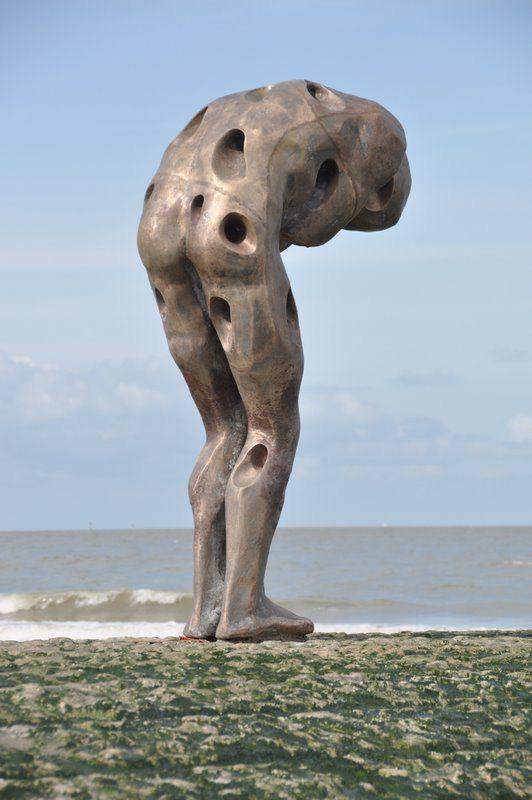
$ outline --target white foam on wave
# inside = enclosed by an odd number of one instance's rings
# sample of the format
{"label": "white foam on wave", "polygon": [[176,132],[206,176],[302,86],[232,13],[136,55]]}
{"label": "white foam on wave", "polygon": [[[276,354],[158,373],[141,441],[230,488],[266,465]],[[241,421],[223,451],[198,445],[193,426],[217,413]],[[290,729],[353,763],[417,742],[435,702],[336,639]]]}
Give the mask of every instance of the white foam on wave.
{"label": "white foam on wave", "polygon": [[[47,640],[57,638],[66,638],[76,640],[103,640],[113,638],[156,638],[177,637],[183,634],[184,623],[171,621],[165,622],[147,622],[137,621],[125,622],[69,621],[61,622],[37,621],[0,621],[0,641],[18,641]],[[520,630],[521,626],[478,626],[474,625],[464,626],[433,624],[397,624],[391,625],[375,623],[346,624],[340,623],[333,624],[316,623],[315,629],[316,633],[338,633],[357,634],[372,633],[391,634],[403,632],[423,633],[428,631],[451,632],[492,631],[505,631]]]}
{"label": "white foam on wave", "polygon": [[0,621],[0,641],[17,641],[46,640],[56,638],[68,638],[73,640],[123,638],[136,638],[153,637],[162,638],[179,636],[183,633],[184,623],[170,622],[120,622],[116,621],[108,622],[86,621],[47,622],[21,621]]}
{"label": "white foam on wave", "polygon": [[93,607],[104,605],[120,599],[126,605],[144,605],[150,603],[162,605],[170,605],[192,596],[187,593],[147,589],[135,589],[137,590],[117,589],[94,591],[76,590],[24,593],[0,594],[0,615],[6,615],[32,609],[38,609],[42,610],[68,604],[76,608]]}
{"label": "white foam on wave", "polygon": [[316,623],[315,628],[316,633],[343,633],[354,634],[375,633],[392,634],[404,632],[416,633],[433,632],[446,632],[501,631],[508,631],[523,630],[526,626],[511,626],[494,624],[484,625],[478,625],[474,623],[458,625],[454,624],[414,624],[410,623],[396,624],[376,623],[372,622],[359,624],[323,623]]}

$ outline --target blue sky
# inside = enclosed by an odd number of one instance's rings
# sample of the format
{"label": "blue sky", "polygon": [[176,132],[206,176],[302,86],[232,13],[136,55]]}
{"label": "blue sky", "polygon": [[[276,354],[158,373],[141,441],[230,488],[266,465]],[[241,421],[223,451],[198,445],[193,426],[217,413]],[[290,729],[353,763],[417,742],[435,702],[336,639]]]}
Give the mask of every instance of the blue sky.
{"label": "blue sky", "polygon": [[168,142],[202,105],[223,94],[301,76],[383,103],[400,119],[406,129],[413,180],[412,194],[399,226],[380,234],[342,233],[320,249],[289,248],[283,255],[299,308],[306,362],[301,399],[302,435],[281,524],[531,524],[532,520],[532,209],[531,5],[518,2],[230,2],[5,2],[0,9],[3,204],[0,228],[0,529],[191,525],[185,482],[204,439],[199,416],[171,359],[134,241],[143,194]]}

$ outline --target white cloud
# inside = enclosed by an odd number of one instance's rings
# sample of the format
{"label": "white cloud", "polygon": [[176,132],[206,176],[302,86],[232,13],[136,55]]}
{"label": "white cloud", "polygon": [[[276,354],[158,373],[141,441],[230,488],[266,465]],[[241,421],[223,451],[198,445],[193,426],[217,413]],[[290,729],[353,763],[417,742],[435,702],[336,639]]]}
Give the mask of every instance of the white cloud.
{"label": "white cloud", "polygon": [[309,392],[304,392],[300,395],[299,404],[300,412],[303,424],[311,424],[324,416],[324,411],[323,402],[316,396]]}
{"label": "white cloud", "polygon": [[518,413],[510,418],[507,423],[507,426],[511,440],[517,443],[523,443],[532,442],[532,416],[522,413]]}
{"label": "white cloud", "polygon": [[329,426],[334,425],[334,421],[342,419],[349,423],[356,423],[355,429],[350,428],[350,432],[355,432],[358,437],[367,435],[369,425],[377,419],[380,414],[369,404],[361,401],[353,392],[329,387],[304,386],[301,393],[299,404],[303,425],[325,424]]}
{"label": "white cloud", "polygon": [[317,473],[320,467],[320,459],[312,456],[301,456],[297,455],[293,467],[293,475],[304,478]]}
{"label": "white cloud", "polygon": [[351,393],[345,392],[341,392],[334,395],[334,400],[337,407],[345,416],[358,422],[368,422],[374,419],[375,413],[373,409],[368,405],[363,403]]}
{"label": "white cloud", "polygon": [[122,403],[124,407],[133,411],[140,411],[158,408],[169,404],[169,397],[161,391],[131,383],[120,382],[114,391],[115,397]]}
{"label": "white cloud", "polygon": [[36,364],[30,357],[22,355],[10,356],[0,355],[0,409],[3,419],[24,424],[49,422],[66,419],[81,414],[111,415],[126,412],[135,414],[153,411],[169,405],[171,401],[169,392],[165,386],[160,386],[162,376],[143,365],[134,364],[111,367],[104,365],[94,370],[76,373]]}
{"label": "white cloud", "polygon": [[83,403],[83,385],[78,382],[71,382],[63,380],[61,376],[36,371],[20,388],[16,400],[17,404],[16,411],[21,420],[30,422],[62,419],[76,412]]}
{"label": "white cloud", "polygon": [[381,463],[374,463],[346,464],[342,469],[343,474],[350,480],[360,481],[366,479],[381,481],[388,481],[396,479],[413,479],[440,478],[444,473],[443,467],[438,464],[426,463],[396,463],[384,461]]}
{"label": "white cloud", "polygon": [[456,382],[456,377],[452,373],[433,370],[418,370],[414,371],[409,371],[398,374],[395,379],[395,383],[403,388],[410,388],[414,389],[427,388],[432,388],[439,389],[451,385]]}
{"label": "white cloud", "polygon": [[29,357],[25,355],[12,355],[11,360],[14,364],[18,364],[30,367],[35,367],[36,365],[34,361]]}
{"label": "white cloud", "polygon": [[439,477],[443,471],[442,466],[437,464],[413,464],[406,465],[405,470],[406,474],[411,477]]}
{"label": "white cloud", "polygon": [[[74,372],[36,363],[29,356],[0,356],[0,490],[3,521],[9,504],[11,524],[22,525],[27,511],[19,509],[21,487],[31,487],[32,496],[42,504],[56,490],[51,516],[55,519],[58,498],[71,492],[74,517],[77,500],[84,497],[87,519],[92,519],[95,492],[106,502],[111,485],[116,508],[136,508],[139,518],[158,503],[169,517],[179,512],[180,524],[189,524],[186,490],[188,476],[205,438],[201,422],[185,383],[168,359],[100,364],[92,369]],[[303,386],[301,399],[303,423],[289,497],[294,497],[296,519],[311,507],[318,513],[320,501],[341,519],[356,518],[360,504],[370,503],[374,487],[379,485],[376,507],[382,503],[390,510],[403,497],[418,498],[418,494],[449,491],[456,479],[485,482],[500,474],[523,473],[523,450],[508,439],[504,442],[454,433],[439,420],[428,416],[400,414],[391,404],[381,409],[376,393],[372,403],[371,387]],[[532,441],[532,416],[521,413],[509,420],[508,429],[513,442]],[[36,510],[34,526],[43,526]]]}
{"label": "white cloud", "polygon": [[529,354],[527,350],[521,348],[509,347],[500,347],[492,349],[491,353],[492,357],[495,361],[504,363],[517,362],[526,362],[529,358]]}

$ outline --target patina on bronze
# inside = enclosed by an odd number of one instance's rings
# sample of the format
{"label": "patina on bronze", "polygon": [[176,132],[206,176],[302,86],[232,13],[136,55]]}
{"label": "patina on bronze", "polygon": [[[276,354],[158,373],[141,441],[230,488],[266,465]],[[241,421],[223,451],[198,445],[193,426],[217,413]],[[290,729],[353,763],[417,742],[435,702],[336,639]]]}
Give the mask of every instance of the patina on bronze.
{"label": "patina on bronze", "polygon": [[189,481],[189,494],[194,516],[194,609],[184,634],[196,638],[252,639],[301,637],[313,631],[313,623],[273,603],[264,593],[264,576],[270,545],[279,518],[299,436],[298,394],[304,365],[296,305],[279,252],[293,244],[308,247],[322,245],[342,229],[372,231],[387,229],[398,221],[411,188],[404,131],[396,118],[380,105],[306,80],[295,80],[221,97],[200,111],[167,148],[159,168],[147,190],[137,243],[160,311],[171,354],[184,376],[206,428],[206,441]]}

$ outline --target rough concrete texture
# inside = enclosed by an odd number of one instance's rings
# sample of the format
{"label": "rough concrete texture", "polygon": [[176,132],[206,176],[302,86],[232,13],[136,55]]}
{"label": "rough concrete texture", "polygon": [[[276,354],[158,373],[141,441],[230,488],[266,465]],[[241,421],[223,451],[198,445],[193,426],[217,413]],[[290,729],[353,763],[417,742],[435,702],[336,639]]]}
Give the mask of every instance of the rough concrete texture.
{"label": "rough concrete texture", "polygon": [[174,640],[53,641],[0,644],[0,798],[27,798],[285,798],[394,798],[522,798],[531,796],[526,770],[530,749],[529,633],[491,633],[486,634],[314,635],[305,643],[269,642],[258,644],[199,643]]}

